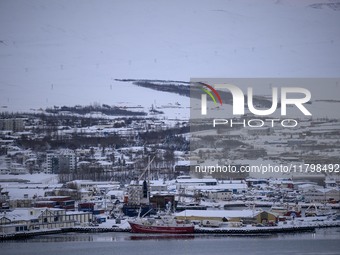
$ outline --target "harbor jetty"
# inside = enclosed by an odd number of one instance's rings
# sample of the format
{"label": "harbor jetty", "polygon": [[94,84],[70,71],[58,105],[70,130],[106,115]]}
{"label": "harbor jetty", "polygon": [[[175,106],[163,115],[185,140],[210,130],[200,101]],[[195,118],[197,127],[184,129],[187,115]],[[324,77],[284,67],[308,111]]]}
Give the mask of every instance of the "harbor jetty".
{"label": "harbor jetty", "polygon": [[[253,226],[251,225],[239,227],[223,227],[219,228],[205,227],[195,226],[194,234],[220,234],[233,236],[238,235],[242,236],[261,235],[269,235],[279,233],[297,233],[313,231],[318,228],[340,227],[340,219],[335,221],[311,221],[307,222],[297,221],[291,221],[284,224],[280,224],[276,226]],[[0,241],[21,239],[25,239],[41,235],[46,235],[67,233],[71,232],[86,233],[118,232],[123,232],[130,233],[131,229],[124,223],[120,226],[114,227],[79,227],[63,228],[43,230],[26,231],[18,233],[4,234],[0,234]]]}

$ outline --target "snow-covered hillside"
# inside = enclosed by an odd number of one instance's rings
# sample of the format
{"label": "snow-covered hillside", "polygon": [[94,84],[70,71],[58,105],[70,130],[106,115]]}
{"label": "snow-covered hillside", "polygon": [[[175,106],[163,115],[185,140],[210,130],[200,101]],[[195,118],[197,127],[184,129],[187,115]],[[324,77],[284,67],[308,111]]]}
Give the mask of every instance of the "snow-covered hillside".
{"label": "snow-covered hillside", "polygon": [[[164,105],[179,103],[185,107],[189,105],[189,99],[178,95],[150,90],[114,80],[118,78],[188,80],[192,77],[334,77],[339,76],[340,64],[340,35],[339,30],[340,18],[338,9],[318,3],[328,3],[337,1],[305,0],[300,1],[288,0],[254,0],[172,1],[142,1],[40,0],[1,0],[0,5],[0,104],[1,110],[10,111],[36,109],[42,107],[94,103],[140,105],[150,108],[151,104]],[[174,117],[181,113],[172,111]]]}

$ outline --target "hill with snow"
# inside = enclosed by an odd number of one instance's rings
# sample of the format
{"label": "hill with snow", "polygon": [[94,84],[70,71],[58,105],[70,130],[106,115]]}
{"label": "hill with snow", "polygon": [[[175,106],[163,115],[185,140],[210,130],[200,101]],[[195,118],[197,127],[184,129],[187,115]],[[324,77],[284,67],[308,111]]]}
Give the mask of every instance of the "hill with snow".
{"label": "hill with snow", "polygon": [[115,79],[153,79],[189,81],[191,77],[335,77],[339,75],[340,60],[339,1],[304,0],[300,1],[286,0],[273,0],[241,1],[235,0],[193,1],[140,1],[42,0],[2,0],[0,4],[0,106],[2,111],[23,111],[55,106],[97,103],[122,106],[142,106],[148,108],[152,105],[174,105],[179,104],[183,107],[164,113],[170,118],[180,118],[188,116],[189,101],[187,97],[176,94],[152,90]]}

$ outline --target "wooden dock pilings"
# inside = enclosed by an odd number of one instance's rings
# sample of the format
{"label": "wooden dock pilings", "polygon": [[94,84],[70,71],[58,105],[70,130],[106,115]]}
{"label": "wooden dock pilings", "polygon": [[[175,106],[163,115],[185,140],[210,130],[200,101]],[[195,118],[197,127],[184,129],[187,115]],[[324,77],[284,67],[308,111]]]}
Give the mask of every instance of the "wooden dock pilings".
{"label": "wooden dock pilings", "polygon": [[33,231],[29,231],[21,232],[6,234],[0,234],[0,241],[5,240],[24,239],[26,239],[35,236],[46,235],[55,234],[59,234],[64,232],[63,229],[46,229],[48,230]]}
{"label": "wooden dock pilings", "polygon": [[73,228],[49,229],[36,231],[29,231],[21,232],[6,234],[0,234],[0,241],[3,240],[28,239],[26,238],[43,235],[57,234],[73,232],[84,233],[92,233],[113,232],[130,232],[130,229],[114,228],[97,228],[85,227],[83,228],[79,227],[75,227]]}

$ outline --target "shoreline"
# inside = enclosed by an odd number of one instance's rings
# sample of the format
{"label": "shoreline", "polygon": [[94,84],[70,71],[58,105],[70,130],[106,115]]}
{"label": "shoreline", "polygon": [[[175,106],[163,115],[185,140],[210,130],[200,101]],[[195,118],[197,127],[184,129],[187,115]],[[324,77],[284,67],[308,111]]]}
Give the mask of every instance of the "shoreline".
{"label": "shoreline", "polygon": [[[221,234],[233,236],[243,236],[264,235],[269,235],[279,233],[293,233],[312,232],[319,228],[333,228],[340,227],[340,221],[329,221],[327,222],[313,222],[313,224],[294,224],[300,222],[291,222],[291,224],[287,224],[278,226],[264,227],[249,226],[234,228],[219,228],[197,227],[193,233],[182,235],[205,234]],[[93,233],[116,232],[122,232],[131,233],[131,228],[105,228],[83,227],[74,227],[72,228],[49,229],[41,231],[28,231],[17,233],[8,234],[2,235],[0,233],[0,241],[13,240],[27,239],[36,236],[49,235],[54,234],[73,233]],[[155,234],[161,236],[163,234]],[[146,234],[140,234],[142,236]]]}

